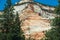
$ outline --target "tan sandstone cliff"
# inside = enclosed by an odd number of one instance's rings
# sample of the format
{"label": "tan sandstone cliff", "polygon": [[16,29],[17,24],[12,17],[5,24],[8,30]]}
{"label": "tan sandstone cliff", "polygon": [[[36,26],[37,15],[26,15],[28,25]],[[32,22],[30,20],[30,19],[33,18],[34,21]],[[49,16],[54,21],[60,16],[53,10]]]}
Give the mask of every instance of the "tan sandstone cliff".
{"label": "tan sandstone cliff", "polygon": [[24,30],[24,34],[27,39],[29,38],[29,37],[33,39],[38,40],[44,37],[45,35],[44,36],[44,31],[45,31],[51,28],[50,25],[50,21],[41,17],[40,15],[39,17],[39,13],[35,13],[33,9],[34,9],[32,5],[33,4],[29,4],[27,8],[23,10],[20,16],[20,20],[22,20],[22,27],[21,25],[23,32]]}

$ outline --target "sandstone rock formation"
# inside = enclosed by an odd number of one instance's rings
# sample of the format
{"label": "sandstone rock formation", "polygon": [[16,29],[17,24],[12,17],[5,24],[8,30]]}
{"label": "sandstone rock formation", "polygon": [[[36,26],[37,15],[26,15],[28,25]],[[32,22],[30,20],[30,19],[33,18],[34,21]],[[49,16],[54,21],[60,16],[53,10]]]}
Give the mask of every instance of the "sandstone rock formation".
{"label": "sandstone rock formation", "polygon": [[22,26],[21,27],[24,32],[24,34],[26,37],[27,38],[31,37],[32,38],[36,40],[38,40],[44,37],[45,35],[44,36],[44,31],[51,29],[50,25],[50,21],[47,19],[42,18],[44,17],[39,16],[39,13],[35,13],[34,10],[33,5],[32,7],[30,3],[27,8],[23,10],[20,16],[20,20],[22,20]]}

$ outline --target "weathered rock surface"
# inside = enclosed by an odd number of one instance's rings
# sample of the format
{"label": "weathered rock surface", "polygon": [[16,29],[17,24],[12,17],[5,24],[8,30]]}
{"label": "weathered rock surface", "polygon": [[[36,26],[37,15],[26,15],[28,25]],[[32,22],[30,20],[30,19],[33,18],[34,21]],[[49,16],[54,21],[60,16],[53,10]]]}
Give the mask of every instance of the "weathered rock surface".
{"label": "weathered rock surface", "polygon": [[22,20],[22,27],[21,25],[23,32],[24,30],[24,32],[26,36],[26,38],[29,38],[30,37],[37,40],[42,38],[46,35],[44,35],[44,31],[51,29],[50,24],[49,22],[51,22],[47,19],[42,18],[44,17],[39,16],[39,14],[34,12],[32,9],[34,9],[30,7],[30,6],[29,4],[28,8],[24,9],[21,14],[20,16],[20,20]]}

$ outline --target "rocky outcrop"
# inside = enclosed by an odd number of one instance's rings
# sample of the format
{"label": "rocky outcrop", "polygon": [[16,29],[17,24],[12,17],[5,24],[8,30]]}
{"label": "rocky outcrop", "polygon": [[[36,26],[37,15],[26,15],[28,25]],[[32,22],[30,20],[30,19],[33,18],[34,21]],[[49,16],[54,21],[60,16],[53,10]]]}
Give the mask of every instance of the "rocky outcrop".
{"label": "rocky outcrop", "polygon": [[33,6],[32,8],[30,3],[27,8],[23,10],[20,16],[20,20],[22,20],[22,26],[21,27],[24,32],[24,34],[28,40],[29,36],[30,37],[33,39],[37,39],[36,40],[43,38],[45,35],[44,36],[44,31],[51,29],[50,22],[48,19],[44,19],[43,17],[39,16],[39,13],[35,13],[34,10]]}

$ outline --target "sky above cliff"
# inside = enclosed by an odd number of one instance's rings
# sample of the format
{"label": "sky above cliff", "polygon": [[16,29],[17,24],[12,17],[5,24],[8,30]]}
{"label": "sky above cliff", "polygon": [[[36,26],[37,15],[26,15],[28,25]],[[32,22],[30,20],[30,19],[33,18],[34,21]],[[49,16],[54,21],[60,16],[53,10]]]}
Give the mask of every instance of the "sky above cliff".
{"label": "sky above cliff", "polygon": [[[34,0],[34,2],[42,3],[43,4],[51,6],[57,6],[58,5],[58,1],[56,0]],[[6,2],[6,0],[0,0],[0,10],[3,10],[4,8],[4,6]],[[12,0],[12,3],[15,4],[15,3],[21,1],[19,0]]]}

